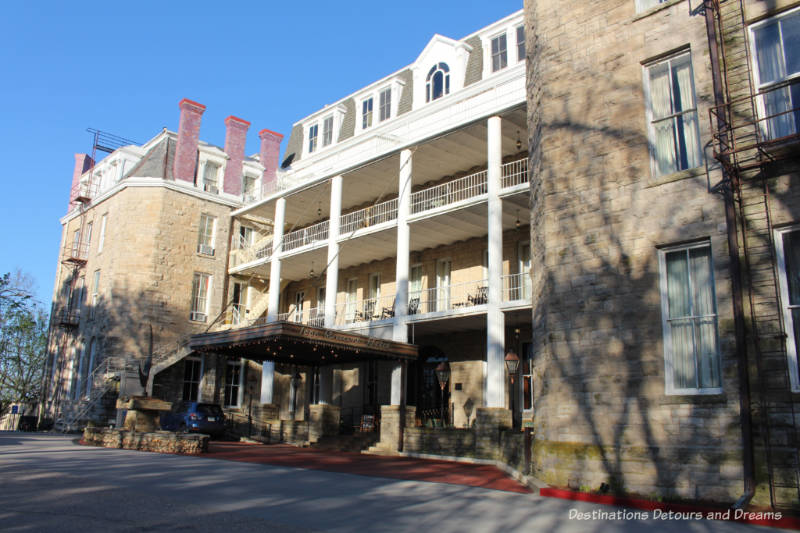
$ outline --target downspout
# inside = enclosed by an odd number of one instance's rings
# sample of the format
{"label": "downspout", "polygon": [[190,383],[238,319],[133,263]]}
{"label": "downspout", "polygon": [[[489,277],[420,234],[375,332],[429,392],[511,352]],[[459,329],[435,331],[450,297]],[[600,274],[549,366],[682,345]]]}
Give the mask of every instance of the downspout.
{"label": "downspout", "polygon": [[[721,168],[730,265],[735,336],[735,347],[737,362],[742,440],[744,493],[733,505],[733,509],[741,509],[748,505],[755,492],[755,481],[750,391],[746,345],[746,332],[744,320],[742,278],[734,199],[734,191],[739,187],[738,176],[730,175],[723,163]],[[718,49],[716,40],[717,28],[714,11],[720,8],[717,0],[704,0],[704,9],[711,66],[715,107],[720,108],[727,103],[724,96]],[[720,139],[723,145],[727,145],[727,115],[717,114],[717,128],[720,133]]]}

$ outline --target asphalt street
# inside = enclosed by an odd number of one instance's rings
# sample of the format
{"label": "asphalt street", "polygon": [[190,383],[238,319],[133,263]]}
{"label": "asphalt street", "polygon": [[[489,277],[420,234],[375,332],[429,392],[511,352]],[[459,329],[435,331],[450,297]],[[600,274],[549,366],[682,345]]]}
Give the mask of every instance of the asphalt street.
{"label": "asphalt street", "polygon": [[292,467],[79,446],[73,436],[9,432],[0,432],[0,531],[108,532],[113,531],[417,531],[456,532],[473,531],[632,532],[636,531],[701,532],[776,531],[772,529],[729,522],[702,520],[624,520],[610,519],[580,520],[569,517],[581,512],[585,518],[594,511],[613,512],[618,508],[542,497],[536,495],[443,483],[392,479]]}

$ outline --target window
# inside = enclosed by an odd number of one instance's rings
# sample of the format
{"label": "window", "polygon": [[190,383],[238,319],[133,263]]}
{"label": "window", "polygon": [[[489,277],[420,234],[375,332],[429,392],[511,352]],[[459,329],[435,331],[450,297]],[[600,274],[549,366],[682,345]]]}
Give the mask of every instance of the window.
{"label": "window", "polygon": [[200,219],[199,228],[197,251],[199,253],[212,256],[214,255],[214,239],[216,218],[207,214],[202,214]]}
{"label": "window", "polygon": [[380,299],[380,273],[371,273],[369,277],[368,294],[368,298],[364,303],[364,311],[365,319],[370,319],[374,317],[379,317],[380,311],[379,301]]}
{"label": "window", "polygon": [[85,235],[85,244],[87,247],[90,245],[92,236],[93,222],[88,222],[86,226]]}
{"label": "window", "polygon": [[709,244],[700,244],[691,246],[660,250],[662,324],[664,339],[666,393],[671,394],[721,393],[721,380],[717,333],[717,321],[711,251]]}
{"label": "window", "polygon": [[516,28],[517,46],[517,58],[518,62],[525,60],[525,43],[524,26],[519,26]]}
{"label": "window", "polygon": [[436,270],[436,298],[434,311],[442,311],[450,308],[450,295],[451,273],[451,259],[441,259],[437,261]]}
{"label": "window", "polygon": [[654,7],[660,4],[667,2],[669,0],[636,0],[636,12],[642,12]]}
{"label": "window", "polygon": [[248,288],[246,284],[237,282],[233,282],[231,307],[232,315],[232,324],[237,325],[246,319],[247,295]]}
{"label": "window", "polygon": [[380,92],[379,97],[379,120],[382,121],[389,119],[391,116],[391,89],[387,88]]}
{"label": "window", "polygon": [[74,392],[74,399],[77,400],[81,399],[82,392],[86,387],[89,376],[87,361],[87,351],[84,346],[81,352],[78,369],[79,368],[77,383]]}
{"label": "window", "polygon": [[437,99],[445,95],[449,94],[450,79],[449,76],[449,68],[446,63],[439,63],[433,66],[429,72],[426,79],[426,103]]}
{"label": "window", "polygon": [[522,403],[521,403],[523,410],[528,411],[533,408],[533,351],[531,343],[523,343],[522,350],[522,363],[521,367],[522,373]]}
{"label": "window", "polygon": [[333,130],[333,126],[334,122],[333,116],[329,116],[324,119],[323,124],[323,147],[328,146],[332,144]]}
{"label": "window", "polygon": [[316,149],[317,145],[318,129],[318,125],[314,123],[309,129],[309,139],[308,152],[313,153]]}
{"label": "window", "polygon": [[201,358],[196,357],[186,357],[184,360],[183,399],[185,401],[199,401],[200,384],[203,371]]}
{"label": "window", "polygon": [[422,296],[422,264],[411,265],[409,279],[409,299],[408,314],[415,314],[419,312],[421,296]]}
{"label": "window", "polygon": [[362,129],[366,129],[372,126],[373,106],[373,98],[368,98],[362,102]]}
{"label": "window", "polygon": [[775,139],[797,133],[800,122],[800,48],[800,9],[794,9],[779,17],[775,17],[751,28],[752,45],[755,50],[754,56],[755,64],[754,69],[758,92],[762,93],[758,103],[760,116],[765,119],[761,124],[762,133],[769,139]]}
{"label": "window", "polygon": [[798,376],[798,362],[797,351],[800,344],[800,228],[794,227],[779,231],[776,240],[780,290],[783,317],[787,335],[786,344],[791,389],[795,392],[800,392],[800,376]]}
{"label": "window", "polygon": [[98,253],[102,252],[103,249],[106,230],[107,214],[104,214],[101,219],[101,224],[99,240],[98,245]]}
{"label": "window", "polygon": [[690,53],[686,52],[668,59],[646,66],[645,83],[646,87],[652,171],[656,177],[699,166],[700,159],[698,127]]}
{"label": "window", "polygon": [[226,365],[224,401],[226,407],[238,407],[241,405],[242,381],[242,360],[228,360]]}
{"label": "window", "polygon": [[242,225],[239,229],[239,249],[246,249],[250,247],[253,243],[254,230],[250,227]]}
{"label": "window", "polygon": [[210,192],[216,194],[219,192],[218,187],[218,176],[221,165],[206,160],[203,176],[203,191]]}
{"label": "window", "polygon": [[87,369],[87,378],[85,384],[85,396],[89,398],[93,385],[93,373],[95,369],[95,365],[97,354],[97,339],[93,338],[90,343],[88,362]]}
{"label": "window", "polygon": [[243,201],[248,202],[253,201],[257,199],[257,194],[256,190],[257,182],[258,178],[253,176],[247,175],[243,175]]}
{"label": "window", "polygon": [[346,318],[347,322],[353,322],[356,318],[357,286],[357,279],[349,279],[347,283],[346,300],[345,308]]}
{"label": "window", "polygon": [[207,274],[195,272],[193,276],[190,321],[206,322],[208,311],[208,295],[210,290],[211,276]]}
{"label": "window", "polygon": [[72,253],[72,257],[82,257],[81,250],[81,232],[80,228],[74,231],[73,238]]}
{"label": "window", "polygon": [[507,67],[507,45],[506,34],[504,33],[492,39],[491,40],[492,73]]}
{"label": "window", "polygon": [[519,250],[518,254],[519,258],[519,271],[520,275],[519,290],[519,298],[527,300],[531,298],[532,288],[530,273],[531,265],[531,252],[530,243],[524,241],[519,243]]}
{"label": "window", "polygon": [[89,317],[90,319],[94,318],[96,307],[98,303],[99,299],[99,290],[100,270],[96,270],[94,273],[93,278],[91,300],[91,307],[89,311],[90,315]]}
{"label": "window", "polygon": [[297,291],[295,295],[295,303],[293,312],[293,316],[292,320],[299,323],[302,322],[303,318],[304,303],[305,297],[304,291]]}

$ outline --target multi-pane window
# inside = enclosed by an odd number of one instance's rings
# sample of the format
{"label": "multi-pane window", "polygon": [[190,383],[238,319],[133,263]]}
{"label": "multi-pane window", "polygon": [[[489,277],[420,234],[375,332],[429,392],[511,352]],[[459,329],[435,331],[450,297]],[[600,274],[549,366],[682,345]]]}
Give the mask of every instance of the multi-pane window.
{"label": "multi-pane window", "polygon": [[318,125],[314,123],[309,129],[309,136],[308,153],[312,153],[316,150],[317,146],[318,136]]}
{"label": "multi-pane window", "polygon": [[232,298],[231,302],[232,322],[235,326],[239,324],[246,318],[247,296],[247,292],[248,288],[246,284],[242,283],[234,282],[232,288]]}
{"label": "multi-pane window", "polygon": [[717,333],[717,319],[711,251],[708,243],[660,251],[662,323],[664,340],[666,393],[673,394],[721,393],[720,362]]}
{"label": "multi-pane window", "polygon": [[107,216],[108,215],[104,214],[101,219],[101,224],[99,240],[98,245],[98,253],[102,252],[104,244],[106,230]]}
{"label": "multi-pane window", "polygon": [[449,93],[450,80],[449,75],[449,68],[446,63],[440,62],[432,67],[426,77],[426,103],[435,100]]}
{"label": "multi-pane window", "polygon": [[333,116],[328,116],[323,121],[323,139],[322,143],[323,147],[332,144],[333,132],[333,125],[334,121]]}
{"label": "multi-pane window", "polygon": [[759,94],[759,112],[762,119],[761,130],[768,139],[776,139],[797,133],[800,125],[800,9],[794,9],[781,16],[772,18],[751,28],[753,46],[755,50],[754,59],[756,64],[754,69]]}
{"label": "multi-pane window", "polygon": [[366,129],[372,126],[373,110],[373,98],[370,97],[362,102],[362,129]]}
{"label": "multi-pane window", "polygon": [[409,299],[408,314],[415,314],[419,312],[422,293],[422,265],[416,264],[418,265],[412,265],[410,269],[409,280]]}
{"label": "multi-pane window", "polygon": [[218,193],[218,176],[221,166],[210,161],[206,161],[204,168],[203,179],[203,190],[212,193]]}
{"label": "multi-pane window", "polygon": [[226,366],[224,396],[225,407],[238,407],[241,403],[242,366],[241,360],[228,360]]}
{"label": "multi-pane window", "polygon": [[636,0],[636,11],[639,12],[645,11],[660,4],[667,2],[669,0]]}
{"label": "multi-pane window", "polygon": [[491,47],[492,71],[495,72],[504,68],[507,66],[507,43],[506,34],[504,33],[491,39]]}
{"label": "multi-pane window", "polygon": [[353,278],[348,280],[347,285],[345,314],[346,312],[346,320],[349,322],[356,320],[357,310],[356,304],[357,300],[357,279]]}
{"label": "multi-pane window", "polygon": [[796,392],[800,392],[800,377],[798,373],[798,361],[797,352],[800,345],[800,228],[794,227],[780,231],[775,241],[777,249],[782,311],[787,336],[786,345],[791,389]]}
{"label": "multi-pane window", "polygon": [[199,401],[200,384],[202,376],[202,360],[197,357],[186,357],[184,360],[183,399],[185,401]]}
{"label": "multi-pane window", "polygon": [[208,311],[208,297],[210,289],[211,277],[209,274],[195,272],[193,278],[190,320],[202,322],[206,322]]}
{"label": "multi-pane window", "polygon": [[522,393],[522,409],[527,411],[533,409],[533,345],[530,343],[524,343],[522,349],[521,365]]}
{"label": "multi-pane window", "polygon": [[388,88],[380,92],[379,97],[379,120],[382,121],[389,119],[391,116],[391,90],[392,89]]}
{"label": "multi-pane window", "polygon": [[295,303],[293,315],[293,321],[298,322],[302,322],[303,317],[304,303],[305,299],[305,295],[304,291],[298,291],[295,295]]}
{"label": "multi-pane window", "polygon": [[86,226],[85,233],[84,232],[85,237],[84,241],[86,246],[88,247],[89,246],[91,242],[93,226],[93,222],[88,222]]}
{"label": "multi-pane window", "polygon": [[364,314],[366,319],[369,319],[374,316],[377,316],[380,311],[378,303],[380,298],[380,290],[381,286],[380,277],[380,273],[373,273],[369,275],[368,298],[364,303]]}
{"label": "multi-pane window", "polygon": [[99,288],[100,274],[100,270],[96,270],[93,275],[92,290],[91,298],[90,319],[94,317],[97,304],[99,300]]}
{"label": "multi-pane window", "polygon": [[239,244],[238,249],[247,249],[253,244],[254,230],[250,227],[242,225],[239,229]]}
{"label": "multi-pane window", "polygon": [[433,302],[435,307],[433,310],[438,311],[446,310],[450,308],[450,295],[451,273],[452,263],[450,259],[439,259],[436,265],[436,300]]}
{"label": "multi-pane window", "polygon": [[251,201],[255,200],[257,196],[256,191],[256,187],[258,178],[253,176],[247,175],[243,175],[243,195],[244,201]]}
{"label": "multi-pane window", "polygon": [[699,166],[701,162],[697,115],[690,53],[687,52],[646,66],[645,81],[648,98],[648,118],[653,172],[656,177]]}
{"label": "multi-pane window", "polygon": [[518,26],[516,29],[517,53],[517,58],[518,62],[525,60],[525,43],[524,26]]}
{"label": "multi-pane window", "polygon": [[214,255],[214,237],[216,221],[216,218],[207,214],[202,214],[200,220],[198,238],[197,252],[207,255]]}

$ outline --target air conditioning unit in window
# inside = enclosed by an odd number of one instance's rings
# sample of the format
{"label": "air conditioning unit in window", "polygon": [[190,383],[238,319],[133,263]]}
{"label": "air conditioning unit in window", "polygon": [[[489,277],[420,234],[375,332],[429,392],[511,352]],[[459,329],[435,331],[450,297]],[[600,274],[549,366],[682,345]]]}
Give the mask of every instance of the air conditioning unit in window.
{"label": "air conditioning unit in window", "polygon": [[204,254],[206,255],[213,256],[215,252],[214,248],[212,246],[204,244],[198,244],[198,253]]}
{"label": "air conditioning unit in window", "polygon": [[208,316],[204,313],[194,311],[190,313],[190,320],[200,322],[206,322]]}
{"label": "air conditioning unit in window", "polygon": [[217,186],[209,183],[204,183],[203,188],[204,192],[209,192],[213,194],[218,194],[219,190]]}

